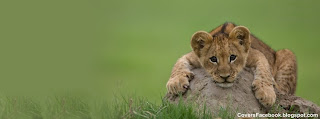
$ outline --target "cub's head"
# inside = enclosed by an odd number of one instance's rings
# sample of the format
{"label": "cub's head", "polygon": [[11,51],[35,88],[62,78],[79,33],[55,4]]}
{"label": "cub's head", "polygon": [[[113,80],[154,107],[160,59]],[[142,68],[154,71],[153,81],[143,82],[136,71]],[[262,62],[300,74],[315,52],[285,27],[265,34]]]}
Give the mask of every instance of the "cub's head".
{"label": "cub's head", "polygon": [[192,37],[191,44],[193,51],[198,57],[200,62],[203,67],[213,78],[214,82],[218,85],[222,87],[231,87],[235,80],[237,75],[245,66],[248,53],[251,43],[250,35],[250,31],[245,27],[241,26],[238,26],[233,28],[229,34],[223,33],[218,33],[212,36],[208,33],[204,31],[200,31],[195,33]]}

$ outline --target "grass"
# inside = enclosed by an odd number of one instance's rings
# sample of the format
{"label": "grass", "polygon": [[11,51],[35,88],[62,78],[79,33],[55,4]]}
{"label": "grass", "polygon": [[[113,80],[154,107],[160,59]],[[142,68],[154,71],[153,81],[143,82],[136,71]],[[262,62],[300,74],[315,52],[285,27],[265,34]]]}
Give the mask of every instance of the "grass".
{"label": "grass", "polygon": [[[216,107],[218,108],[217,112],[212,113],[210,109],[205,104],[203,105],[193,102],[183,102],[180,97],[180,101],[176,103],[172,103],[160,97],[161,103],[151,102],[146,98],[134,96],[129,96],[119,95],[114,97],[112,103],[108,103],[105,99],[101,98],[90,99],[86,97],[68,95],[58,96],[49,96],[44,99],[40,97],[20,96],[0,96],[0,118],[3,119],[213,119],[217,118],[222,119],[234,119],[237,115],[237,111],[232,109],[229,105],[222,107]],[[269,113],[279,113],[283,108],[275,104]],[[292,107],[288,113],[299,113]],[[230,105],[232,105],[231,101]]]}
{"label": "grass", "polygon": [[160,103],[153,103],[149,101],[145,98],[141,98],[133,96],[120,96],[114,99],[113,103],[108,103],[104,100],[95,99],[91,100],[82,97],[72,96],[53,96],[42,99],[37,98],[33,97],[7,96],[2,96],[0,99],[0,119],[21,119],[19,118],[27,119],[97,119],[101,118],[112,119],[118,119],[122,118],[129,119],[197,119],[201,118],[204,119],[208,119],[220,117],[224,119],[227,119],[235,117],[235,113],[231,113],[230,108],[221,108],[217,114],[212,114],[209,109],[205,105],[201,105],[189,102],[180,101],[176,104],[171,103],[165,100]]}
{"label": "grass", "polygon": [[44,118],[49,119],[72,118],[89,118],[90,116],[90,110],[89,106],[87,102],[84,102],[84,100],[80,98],[67,96],[62,96],[48,97],[45,99],[39,99],[32,97],[28,97],[12,96],[10,97],[2,97],[1,100],[1,104],[0,102],[1,108],[0,117],[4,119],[26,118],[35,119],[40,119]]}

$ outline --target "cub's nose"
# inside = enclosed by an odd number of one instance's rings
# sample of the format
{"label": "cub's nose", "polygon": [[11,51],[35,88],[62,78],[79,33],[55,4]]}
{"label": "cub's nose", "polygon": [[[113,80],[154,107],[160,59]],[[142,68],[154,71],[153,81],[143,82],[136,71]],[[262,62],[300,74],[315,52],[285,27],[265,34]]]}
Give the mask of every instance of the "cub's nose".
{"label": "cub's nose", "polygon": [[230,76],[231,75],[222,76],[221,74],[220,77],[226,81]]}

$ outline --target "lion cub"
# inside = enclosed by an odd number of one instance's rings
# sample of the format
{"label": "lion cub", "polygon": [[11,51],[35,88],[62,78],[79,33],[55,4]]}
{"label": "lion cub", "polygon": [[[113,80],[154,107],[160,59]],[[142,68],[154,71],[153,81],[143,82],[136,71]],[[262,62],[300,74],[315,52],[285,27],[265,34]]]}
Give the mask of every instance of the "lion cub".
{"label": "lion cub", "polygon": [[275,88],[279,93],[286,94],[295,94],[297,75],[297,68],[295,55],[289,50],[285,49],[283,50],[275,51],[254,36],[250,34],[250,32],[245,26],[237,26],[232,23],[226,23],[216,28],[209,33],[204,31],[195,32],[191,39],[191,44],[193,51],[185,55],[178,60],[174,66],[169,80],[166,86],[169,93],[174,94],[183,93],[189,88],[189,81],[193,78],[194,74],[190,70],[194,68],[203,68],[212,76],[213,80],[218,86],[226,88],[233,86],[233,84],[239,72],[241,72],[244,67],[249,67],[253,69],[254,75],[254,80],[252,83],[252,88],[256,97],[263,106],[268,107],[272,106],[275,102],[276,98]]}

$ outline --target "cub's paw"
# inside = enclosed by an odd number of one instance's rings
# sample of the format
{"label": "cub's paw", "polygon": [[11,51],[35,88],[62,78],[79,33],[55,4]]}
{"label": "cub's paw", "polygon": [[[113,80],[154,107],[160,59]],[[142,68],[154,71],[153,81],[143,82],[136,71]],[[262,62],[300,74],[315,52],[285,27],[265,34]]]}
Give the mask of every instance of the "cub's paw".
{"label": "cub's paw", "polygon": [[255,94],[255,96],[264,107],[269,108],[274,104],[276,100],[276,96],[273,85],[272,83],[267,81],[261,80],[254,80],[252,84],[252,87]]}
{"label": "cub's paw", "polygon": [[169,81],[168,81],[166,86],[169,94],[173,94],[176,95],[182,93],[182,94],[186,92],[188,90],[189,86],[189,81],[193,79],[194,78],[194,74],[191,72],[185,72],[178,74],[173,77],[170,77]]}

